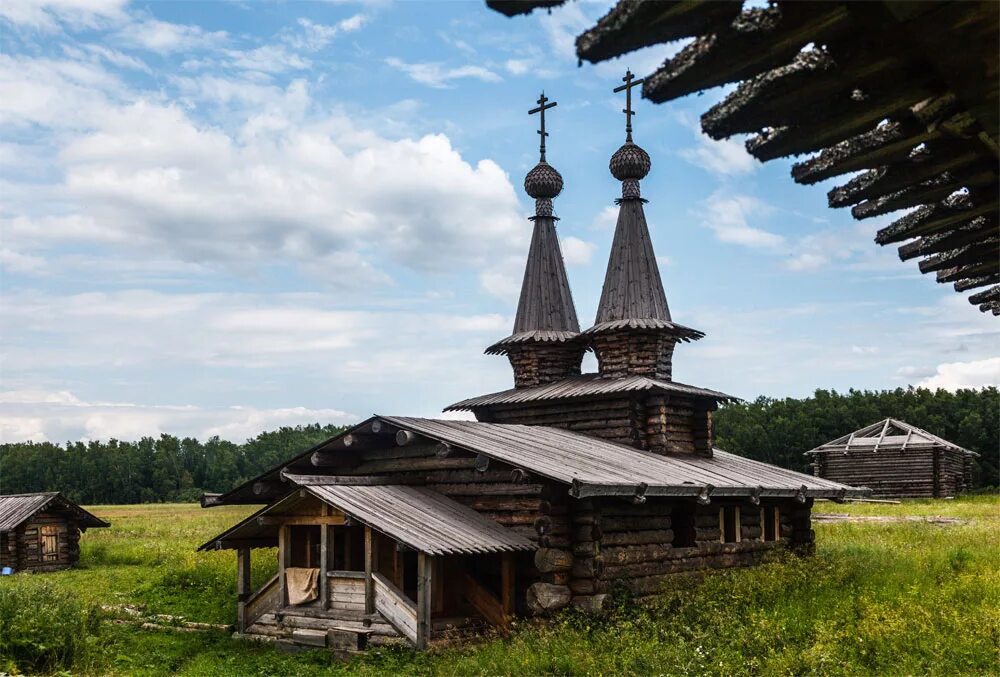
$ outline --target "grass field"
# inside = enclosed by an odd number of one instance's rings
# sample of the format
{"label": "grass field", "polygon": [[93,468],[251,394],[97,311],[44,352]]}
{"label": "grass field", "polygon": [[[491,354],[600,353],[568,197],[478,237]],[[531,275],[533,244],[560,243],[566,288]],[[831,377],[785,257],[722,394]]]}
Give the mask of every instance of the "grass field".
{"label": "grass field", "polygon": [[[199,622],[232,623],[235,616],[235,556],[230,552],[194,553],[197,546],[250,512],[244,508],[204,509],[191,505],[96,506],[89,509],[113,523],[112,529],[90,531],[83,537],[81,567],[67,572],[0,579],[0,670],[54,672],[68,666],[76,674],[205,675],[385,674],[530,674],[829,675],[996,674],[1000,661],[1000,498],[979,496],[947,501],[907,501],[900,505],[818,503],[815,511],[896,517],[917,515],[959,517],[967,522],[948,526],[908,521],[818,524],[816,557],[787,559],[754,569],[720,572],[638,607],[625,601],[600,620],[568,613],[547,624],[522,622],[510,637],[424,655],[401,649],[380,649],[344,664],[320,651],[288,655],[270,647],[234,640],[225,632],[180,633],[148,630],[112,621],[123,612],[94,610],[102,606],[138,605],[145,614],[168,614]],[[274,572],[274,558],[265,551],[254,551],[255,585]],[[50,648],[48,661],[26,662],[33,642]]]}

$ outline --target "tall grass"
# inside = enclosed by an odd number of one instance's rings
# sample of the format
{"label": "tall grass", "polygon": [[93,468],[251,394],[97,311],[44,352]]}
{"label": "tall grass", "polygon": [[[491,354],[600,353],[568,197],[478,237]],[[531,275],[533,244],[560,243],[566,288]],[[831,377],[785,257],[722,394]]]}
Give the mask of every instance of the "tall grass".
{"label": "tall grass", "polygon": [[[484,638],[481,643],[424,654],[400,648],[374,650],[345,664],[320,651],[289,655],[266,646],[233,640],[226,633],[169,633],[141,631],[132,626],[106,625],[95,648],[73,667],[79,673],[135,675],[321,675],[336,674],[499,675],[530,674],[579,675],[994,675],[1000,660],[1000,501],[993,495],[947,501],[905,502],[901,505],[817,505],[817,511],[863,514],[960,516],[968,522],[957,526],[909,522],[817,524],[817,555],[808,558],[786,557],[757,568],[715,572],[699,581],[682,578],[652,601],[641,605],[620,598],[608,616],[596,618],[568,612],[549,622],[520,621],[509,638]],[[59,590],[73,591],[74,599],[145,605],[149,612],[181,614],[198,621],[232,622],[235,596],[235,556],[230,552],[194,553],[195,547],[250,512],[239,508],[199,509],[193,506],[130,506],[96,511],[114,522],[112,529],[88,532],[83,539],[83,568],[46,577]],[[255,586],[274,571],[274,551],[254,551]]]}
{"label": "tall grass", "polygon": [[82,662],[88,652],[95,648],[100,633],[100,620],[97,607],[83,601],[69,590],[61,589],[53,582],[36,575],[7,576],[0,583],[0,672],[49,672],[71,667]]}

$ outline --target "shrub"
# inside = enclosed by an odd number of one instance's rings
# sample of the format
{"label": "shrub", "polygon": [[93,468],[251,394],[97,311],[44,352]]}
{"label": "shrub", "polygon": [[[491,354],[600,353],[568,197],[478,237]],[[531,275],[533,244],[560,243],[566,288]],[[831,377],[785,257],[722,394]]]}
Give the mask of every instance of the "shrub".
{"label": "shrub", "polygon": [[100,625],[99,611],[97,606],[83,602],[70,592],[58,588],[50,582],[27,573],[0,579],[0,670],[34,672],[48,672],[71,668],[81,660],[98,637]]}

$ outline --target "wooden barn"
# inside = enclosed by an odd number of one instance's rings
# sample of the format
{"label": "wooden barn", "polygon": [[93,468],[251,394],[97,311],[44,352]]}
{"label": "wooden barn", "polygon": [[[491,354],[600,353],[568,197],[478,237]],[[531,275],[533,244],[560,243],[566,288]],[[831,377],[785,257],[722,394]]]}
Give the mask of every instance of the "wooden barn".
{"label": "wooden barn", "polygon": [[29,571],[52,571],[70,567],[79,560],[79,541],[81,534],[89,528],[102,528],[110,525],[67,499],[57,492],[0,495],[0,567],[10,567],[14,572]]}
{"label": "wooden barn", "polygon": [[[595,325],[581,332],[560,251],[552,200],[562,191],[562,176],[546,161],[544,115],[555,104],[542,97],[534,111],[543,115],[541,161],[526,175],[525,190],[535,201],[533,231],[513,333],[486,350],[508,357],[514,373],[514,388],[453,403],[447,410],[473,412],[477,421],[375,416],[227,493],[204,496],[203,505],[266,504],[262,509],[200,547],[237,551],[239,628],[248,636],[351,649],[400,635],[421,649],[433,640],[490,625],[504,627],[513,615],[547,613],[570,605],[589,611],[601,610],[607,595],[618,588],[642,597],[683,582],[678,573],[755,564],[776,550],[810,551],[814,540],[809,517],[814,499],[864,495],[866,491],[733,455],[713,447],[712,412],[730,395],[672,380],[673,348],[704,335],[672,320],[651,243],[639,183],[651,168],[650,156],[631,139],[631,74],[626,76],[626,143],[611,157],[611,173],[622,182],[620,211]],[[250,559],[255,548],[278,547],[279,574],[254,591],[250,583]],[[597,353],[598,373],[581,374],[581,360],[588,349]]]}
{"label": "wooden barn", "polygon": [[811,458],[815,475],[833,481],[870,488],[875,496],[888,498],[937,498],[952,497],[972,487],[972,460],[979,454],[960,447],[926,431],[898,420],[889,418],[824,444],[806,453]]}

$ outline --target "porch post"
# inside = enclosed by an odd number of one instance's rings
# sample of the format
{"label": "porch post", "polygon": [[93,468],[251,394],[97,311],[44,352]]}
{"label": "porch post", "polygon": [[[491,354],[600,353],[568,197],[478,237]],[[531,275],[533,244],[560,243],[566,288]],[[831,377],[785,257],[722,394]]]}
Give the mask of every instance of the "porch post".
{"label": "porch post", "polygon": [[514,574],[515,570],[514,563],[514,553],[510,552],[506,552],[502,554],[501,565],[501,604],[504,616],[509,620],[514,614]]}
{"label": "porch post", "polygon": [[366,525],[364,533],[365,555],[365,612],[366,616],[365,623],[370,626],[371,621],[371,617],[375,612],[375,595],[373,574],[376,569],[376,564],[378,556],[376,536],[373,532],[370,526]]}
{"label": "porch post", "polygon": [[431,639],[432,631],[431,615],[432,609],[432,585],[433,557],[423,552],[418,552],[417,591],[417,634],[416,649],[425,650]]}
{"label": "porch post", "polygon": [[237,614],[237,626],[240,633],[244,633],[246,628],[245,605],[251,594],[251,550],[249,546],[242,546],[237,549],[237,589],[238,593]]}
{"label": "porch post", "polygon": [[288,526],[282,525],[279,529],[279,543],[278,548],[279,570],[279,605],[282,609],[287,606],[287,591],[286,574],[285,569],[289,565],[291,552]]}
{"label": "porch post", "polygon": [[[333,548],[334,542],[332,529],[335,527],[325,523],[320,526],[321,531],[319,572],[320,582],[320,593],[321,607],[324,609],[328,608],[329,600],[329,587],[328,572],[330,571],[333,558]],[[327,516],[331,513],[328,505],[324,503],[322,507],[322,515]]]}

